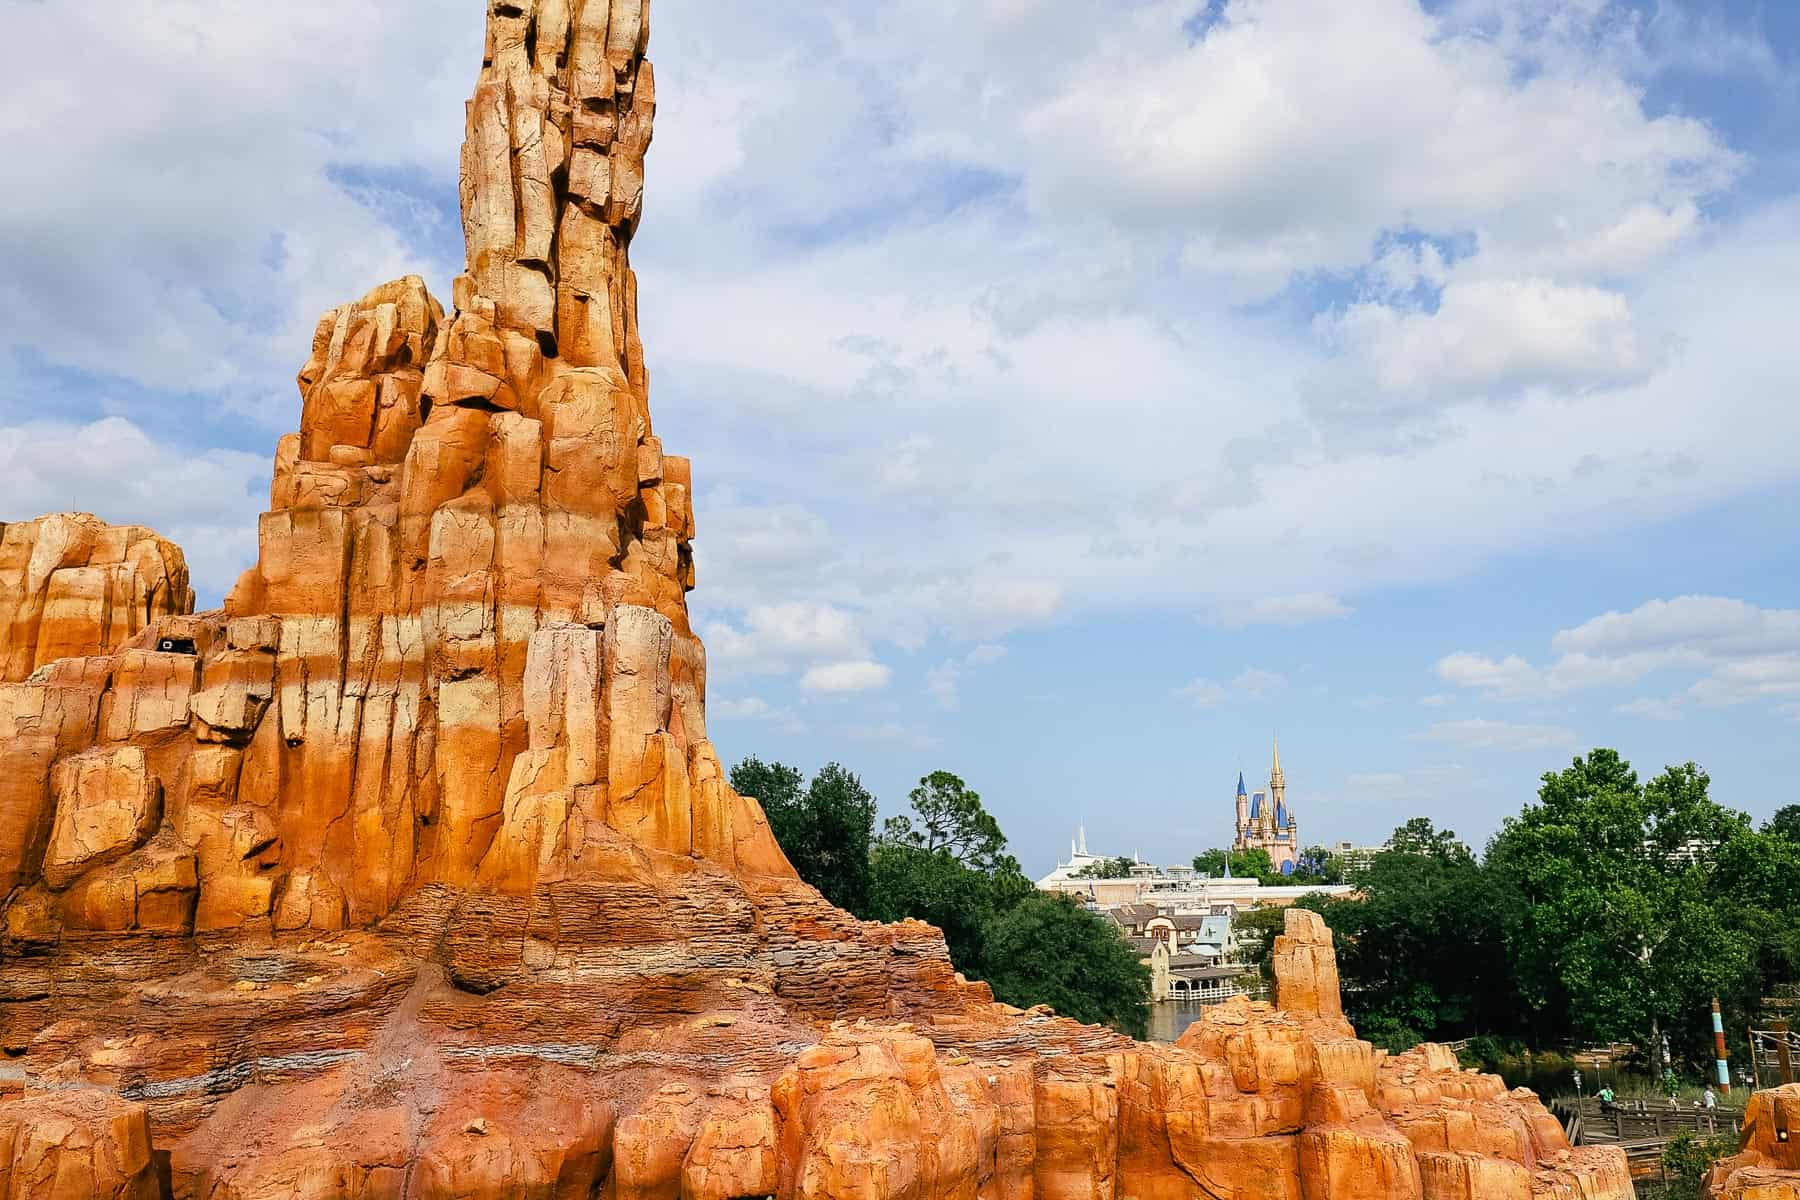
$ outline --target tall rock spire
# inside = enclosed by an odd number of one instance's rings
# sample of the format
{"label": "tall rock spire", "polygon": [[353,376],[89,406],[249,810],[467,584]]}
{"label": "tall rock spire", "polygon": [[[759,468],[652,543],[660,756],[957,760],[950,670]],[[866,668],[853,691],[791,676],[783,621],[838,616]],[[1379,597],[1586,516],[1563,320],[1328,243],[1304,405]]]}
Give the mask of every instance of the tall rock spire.
{"label": "tall rock spire", "polygon": [[645,155],[651,141],[655,104],[654,69],[644,57],[649,28],[646,0],[496,0],[491,4],[483,70],[468,108],[461,191],[471,291],[494,301],[498,325],[526,333],[569,366],[620,370],[642,403],[648,401],[636,312],[636,281],[628,262],[628,247],[642,212]]}

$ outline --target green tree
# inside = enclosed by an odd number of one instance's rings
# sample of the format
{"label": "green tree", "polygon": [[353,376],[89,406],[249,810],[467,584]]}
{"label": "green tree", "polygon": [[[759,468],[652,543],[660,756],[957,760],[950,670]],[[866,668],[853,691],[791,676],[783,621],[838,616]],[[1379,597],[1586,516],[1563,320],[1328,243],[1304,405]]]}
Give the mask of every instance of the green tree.
{"label": "green tree", "polygon": [[776,762],[766,763],[752,755],[733,766],[729,773],[730,786],[739,794],[757,801],[769,823],[777,841],[792,862],[804,839],[803,788],[804,778],[801,770]]}
{"label": "green tree", "polygon": [[1505,944],[1525,1003],[1538,1017],[1538,1039],[1563,1034],[1584,1041],[1657,1041],[1665,1029],[1695,1058],[1704,1055],[1705,1031],[1695,1018],[1713,995],[1740,994],[1755,976],[1757,941],[1738,921],[1741,911],[1719,864],[1743,858],[1742,841],[1753,835],[1747,818],[1709,800],[1707,776],[1694,764],[1670,768],[1646,785],[1614,750],[1597,749],[1565,770],[1544,776],[1538,800],[1506,823],[1489,848],[1488,864],[1496,883]]}
{"label": "green tree", "polygon": [[1720,1134],[1703,1137],[1690,1133],[1676,1135],[1664,1148],[1663,1164],[1671,1178],[1670,1185],[1664,1194],[1667,1200],[1699,1200],[1705,1177],[1715,1163],[1736,1153],[1738,1149],[1738,1136],[1733,1134]]}
{"label": "green tree", "polygon": [[1780,837],[1800,846],[1800,804],[1785,806],[1777,810],[1765,825],[1763,832],[1770,835]]}
{"label": "green tree", "polygon": [[1339,885],[1346,882],[1348,873],[1347,865],[1343,857],[1319,845],[1303,851],[1297,858],[1295,869],[1291,875],[1284,877],[1284,882],[1291,885]]}
{"label": "green tree", "polygon": [[1402,1050],[1427,1039],[1448,1040],[1513,1027],[1517,1008],[1492,882],[1471,852],[1448,831],[1437,831],[1428,819],[1418,818],[1397,829],[1388,849],[1376,855],[1358,881],[1358,899],[1307,898],[1302,902],[1318,909],[1335,933],[1347,1012],[1363,1037],[1386,1049]]}
{"label": "green tree", "polygon": [[779,763],[766,764],[753,756],[737,764],[729,774],[733,789],[760,802],[779,844],[800,877],[817,888],[833,904],[862,917],[868,915],[871,866],[870,856],[877,802],[855,774],[836,763],[826,764],[802,790],[800,771]]}
{"label": "green tree", "polygon": [[1067,897],[1034,893],[994,919],[986,932],[986,978],[998,999],[1022,1007],[1047,1003],[1062,1015],[1090,1024],[1105,1024],[1139,1039],[1147,1033],[1149,971],[1113,923],[1082,908]]}
{"label": "green tree", "polygon": [[[1272,955],[1274,938],[1282,933],[1285,926],[1284,909],[1273,906],[1257,906],[1234,916],[1232,923],[1232,936],[1237,945],[1235,959],[1245,967],[1245,973],[1256,975],[1265,986],[1273,984]],[[1300,902],[1305,905],[1306,897]]]}
{"label": "green tree", "polygon": [[882,840],[872,853],[868,911],[868,918],[891,923],[910,918],[933,924],[943,932],[953,965],[967,976],[980,977],[983,967],[983,938],[985,929],[1001,907],[998,901],[1002,891],[994,878],[967,867],[949,854]]}
{"label": "green tree", "polygon": [[901,815],[889,819],[884,826],[883,841],[936,853],[946,853],[971,869],[991,874],[1004,866],[1006,839],[995,819],[983,808],[979,795],[953,774],[939,770],[921,780],[909,797],[917,819]]}
{"label": "green tree", "polygon": [[874,796],[864,787],[858,776],[835,762],[822,767],[809,784],[803,806],[810,828],[805,876],[835,905],[859,915],[867,911],[871,876],[871,854],[877,804]]}
{"label": "green tree", "polygon": [[1430,818],[1415,817],[1396,829],[1390,839],[1387,849],[1400,854],[1431,857],[1443,861],[1473,861],[1474,856],[1470,849],[1458,839],[1453,831],[1436,829]]}
{"label": "green tree", "polygon": [[1131,858],[1118,857],[1089,864],[1073,874],[1073,878],[1120,879],[1129,877],[1131,870],[1136,864]]}
{"label": "green tree", "polygon": [[1763,996],[1795,994],[1800,988],[1800,891],[1793,882],[1800,878],[1800,840],[1789,839],[1773,821],[1762,832],[1726,841],[1719,849],[1715,891],[1723,895],[1731,924],[1748,936],[1754,946],[1755,970],[1738,994],[1723,993],[1726,1006],[1733,1011],[1752,1012],[1760,1009]]}
{"label": "green tree", "polygon": [[887,922],[913,917],[938,926],[944,932],[953,963],[968,976],[979,977],[983,969],[982,941],[988,923],[1035,890],[1006,849],[1006,840],[996,820],[983,807],[979,796],[955,775],[940,770],[924,778],[909,795],[914,815],[889,818],[873,854],[870,883],[870,916]]}
{"label": "green tree", "polygon": [[[1232,876],[1242,878],[1254,878],[1264,883],[1286,882],[1276,871],[1267,849],[1257,848],[1243,851],[1233,850],[1228,853]],[[1195,856],[1192,865],[1197,872],[1216,877],[1223,876],[1227,859],[1227,850],[1212,849]]]}

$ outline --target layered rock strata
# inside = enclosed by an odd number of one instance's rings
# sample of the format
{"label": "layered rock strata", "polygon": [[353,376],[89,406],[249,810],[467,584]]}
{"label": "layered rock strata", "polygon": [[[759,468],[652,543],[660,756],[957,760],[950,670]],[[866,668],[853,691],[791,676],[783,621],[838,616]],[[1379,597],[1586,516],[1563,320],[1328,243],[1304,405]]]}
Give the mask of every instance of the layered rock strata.
{"label": "layered rock strata", "polygon": [[[1341,1014],[1331,936],[1312,914],[1294,913],[1275,953],[1279,1003],[1215,1009],[1174,1047],[1145,1046],[1038,1011],[1018,1013],[956,975],[935,929],[858,923],[795,879],[756,805],[729,790],[705,730],[706,660],[685,608],[693,582],[691,468],[653,435],[630,260],[655,100],[643,0],[494,0],[464,148],[462,196],[468,260],[448,313],[411,277],[326,314],[300,376],[301,429],[280,443],[256,561],[218,612],[191,615],[180,561],[147,535],[91,528],[93,552],[44,551],[79,518],[40,521],[18,570],[0,570],[0,610],[34,631],[27,669],[0,692],[0,869],[8,880],[0,961],[0,1197],[675,1197],[1288,1198],[1536,1196],[1623,1200],[1630,1188],[1617,1152],[1572,1151],[1540,1105],[1430,1048],[1390,1060],[1356,1039]],[[103,589],[52,586],[58,573],[135,563]]]}

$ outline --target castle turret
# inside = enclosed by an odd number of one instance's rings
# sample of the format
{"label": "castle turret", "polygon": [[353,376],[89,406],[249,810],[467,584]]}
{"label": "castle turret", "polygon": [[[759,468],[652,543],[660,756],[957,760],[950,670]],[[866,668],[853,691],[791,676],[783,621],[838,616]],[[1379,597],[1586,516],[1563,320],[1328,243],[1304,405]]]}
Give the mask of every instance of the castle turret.
{"label": "castle turret", "polygon": [[1269,783],[1270,797],[1273,803],[1278,809],[1285,810],[1285,779],[1280,760],[1278,739],[1274,744],[1272,769]]}
{"label": "castle turret", "polygon": [[1249,823],[1249,799],[1244,777],[1240,770],[1235,799],[1236,805],[1236,827],[1238,838],[1241,840],[1247,830]]}

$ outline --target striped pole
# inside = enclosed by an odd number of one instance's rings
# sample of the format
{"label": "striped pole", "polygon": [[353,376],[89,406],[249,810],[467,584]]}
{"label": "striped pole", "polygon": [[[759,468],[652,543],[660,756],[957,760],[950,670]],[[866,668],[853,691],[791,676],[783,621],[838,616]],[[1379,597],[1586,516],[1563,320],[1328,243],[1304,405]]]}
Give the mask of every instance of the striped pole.
{"label": "striped pole", "polygon": [[1728,1061],[1728,1054],[1723,1027],[1720,1003],[1715,996],[1711,1005],[1711,1014],[1715,1048],[1715,1064],[1718,1083],[1722,1094],[1730,1094],[1730,1081]]}

